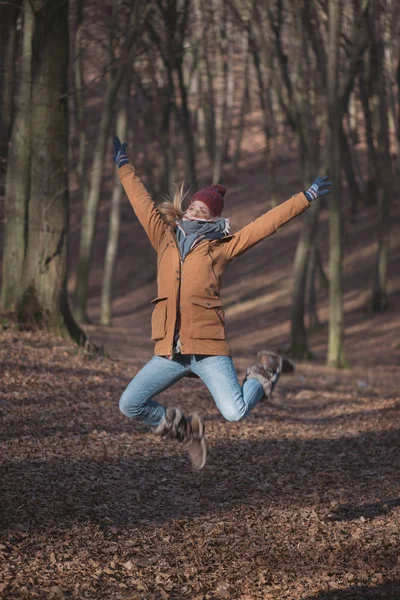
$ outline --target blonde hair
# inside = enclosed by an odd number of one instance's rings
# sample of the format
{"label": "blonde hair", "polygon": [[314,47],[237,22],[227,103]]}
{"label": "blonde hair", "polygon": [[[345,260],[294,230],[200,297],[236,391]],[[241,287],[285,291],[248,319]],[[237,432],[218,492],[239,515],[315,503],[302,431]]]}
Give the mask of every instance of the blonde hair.
{"label": "blonde hair", "polygon": [[158,205],[157,208],[163,217],[167,224],[171,225],[183,217],[184,213],[182,209],[182,204],[188,192],[183,193],[184,186],[184,182],[179,188],[176,184],[176,191],[172,200],[168,195],[165,196],[165,200]]}

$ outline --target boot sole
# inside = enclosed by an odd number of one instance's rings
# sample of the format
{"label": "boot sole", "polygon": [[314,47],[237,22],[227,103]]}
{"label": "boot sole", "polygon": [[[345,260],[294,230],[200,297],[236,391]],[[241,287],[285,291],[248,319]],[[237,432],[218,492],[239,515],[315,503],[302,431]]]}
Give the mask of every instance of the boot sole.
{"label": "boot sole", "polygon": [[[205,433],[205,427],[203,419],[197,414],[192,415],[191,423],[196,432],[194,439],[188,444],[188,452],[192,467],[195,470],[199,470],[203,469],[207,461],[207,446],[204,435]],[[200,450],[199,454],[201,457],[200,461],[196,461],[197,457],[193,459],[190,451],[190,446],[196,444],[200,444]]]}

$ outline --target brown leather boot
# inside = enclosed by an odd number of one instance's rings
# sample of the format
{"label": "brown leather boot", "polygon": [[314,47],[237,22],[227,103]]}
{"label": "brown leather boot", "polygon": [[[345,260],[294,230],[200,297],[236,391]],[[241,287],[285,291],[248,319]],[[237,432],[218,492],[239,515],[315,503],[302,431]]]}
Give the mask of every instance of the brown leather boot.
{"label": "brown leather boot", "polygon": [[262,384],[264,391],[264,398],[269,398],[275,388],[282,370],[282,358],[276,353],[268,351],[260,351],[257,356],[260,364],[253,365],[247,368],[246,375],[243,382],[243,385],[247,379],[254,378],[258,380]]}
{"label": "brown leather boot", "polygon": [[258,363],[267,368],[271,368],[275,369],[279,359],[282,363],[281,368],[281,374],[286,373],[291,373],[295,371],[295,365],[292,361],[285,357],[281,356],[274,352],[270,351],[261,351],[257,353]]}
{"label": "brown leather boot", "polygon": [[155,434],[167,439],[174,439],[185,444],[193,469],[200,470],[205,466],[207,458],[207,448],[204,434],[205,428],[203,419],[198,414],[193,414],[190,418],[186,418],[178,408],[167,408],[164,419],[159,426],[154,429]]}

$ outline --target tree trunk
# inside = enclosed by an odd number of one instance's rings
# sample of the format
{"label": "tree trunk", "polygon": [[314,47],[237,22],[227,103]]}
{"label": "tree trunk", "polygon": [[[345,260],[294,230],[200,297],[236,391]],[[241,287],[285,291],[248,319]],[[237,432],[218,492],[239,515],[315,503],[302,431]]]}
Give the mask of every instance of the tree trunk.
{"label": "tree trunk", "polygon": [[[318,165],[318,150],[317,145],[312,143],[314,124],[309,111],[314,98],[310,75],[310,69],[308,51],[303,24],[302,8],[295,13],[296,38],[299,42],[296,60],[296,76],[292,89],[293,93],[292,102],[293,120],[296,125],[296,132],[298,137],[300,160],[303,175],[302,179],[303,189],[307,188],[315,176],[312,172],[311,165]],[[306,215],[296,250],[294,265],[294,279],[291,318],[291,355],[300,358],[312,358],[312,354],[309,348],[308,339],[305,323],[305,311],[307,291],[306,283],[318,220],[321,205],[319,200],[315,200]],[[308,101],[305,103],[306,89]]]}
{"label": "tree trunk", "polygon": [[341,116],[338,110],[339,58],[340,33],[341,29],[341,0],[331,0],[329,4],[329,14],[328,49],[327,58],[328,62],[327,77],[328,98],[329,148],[330,153],[332,190],[330,198],[330,255],[329,259],[330,291],[329,322],[329,335],[327,361],[328,365],[338,368],[344,368],[346,364],[344,353],[344,319],[342,281],[342,225],[341,202],[341,185],[340,181],[341,169],[340,136]]}
{"label": "tree trunk", "polygon": [[[387,277],[390,243],[390,209],[393,178],[390,149],[388,82],[388,66],[385,60],[385,47],[384,40],[386,11],[374,4],[371,13],[371,26],[373,30],[373,54],[375,65],[374,72],[377,79],[377,87],[379,91],[379,101],[373,104],[376,112],[377,134],[377,143],[379,194],[378,248],[376,262],[376,270],[372,296],[372,308],[376,313],[385,310],[388,306],[387,283]],[[384,1],[385,9],[389,8]]]}
{"label": "tree trunk", "polygon": [[61,3],[57,0],[45,0],[36,13],[36,25],[32,41],[32,147],[30,177],[30,193],[27,250],[22,288],[17,307],[17,318],[22,325],[35,326],[63,337],[71,336],[82,345],[87,341],[86,336],[75,323],[70,315],[67,293],[68,192],[68,107],[67,83],[68,63],[68,2]]}
{"label": "tree trunk", "polygon": [[173,143],[171,143],[171,129],[174,123],[172,118],[175,111],[175,100],[174,96],[175,92],[174,87],[172,67],[169,60],[165,65],[167,83],[166,96],[164,102],[163,114],[161,124],[161,138],[162,148],[164,152],[164,156],[163,173],[161,179],[161,188],[171,194],[172,194],[172,185],[174,182],[174,173],[176,173],[176,166],[174,163],[174,153]]}
{"label": "tree trunk", "polygon": [[[115,172],[113,189],[111,200],[110,219],[108,239],[106,251],[101,299],[100,319],[101,325],[110,325],[112,314],[112,286],[115,263],[118,247],[120,224],[120,204],[123,193],[123,188],[117,173]],[[116,133],[121,140],[126,138],[128,117],[127,119],[130,85],[127,86],[126,100],[120,109],[117,116]]]}
{"label": "tree trunk", "polygon": [[316,241],[314,236],[314,242],[310,251],[308,268],[307,285],[306,283],[307,292],[306,292],[308,308],[308,330],[311,331],[315,330],[321,326],[318,318],[317,305],[317,288],[316,284],[317,274],[317,258],[318,250],[316,245]]}
{"label": "tree trunk", "polygon": [[95,148],[90,178],[89,191],[86,203],[83,208],[79,254],[76,275],[76,287],[74,295],[74,314],[77,321],[82,323],[89,322],[86,312],[90,268],[93,250],[97,217],[102,187],[103,171],[103,165],[109,139],[109,129],[113,113],[113,109],[117,93],[128,65],[131,59],[136,37],[135,20],[137,15],[135,13],[131,20],[129,28],[129,36],[126,46],[127,59],[119,68],[110,75],[107,86],[106,95]]}
{"label": "tree trunk", "polygon": [[213,89],[213,76],[209,61],[207,41],[207,20],[204,16],[205,6],[200,0],[194,0],[194,4],[197,20],[199,24],[197,41],[199,52],[198,64],[199,82],[199,91],[201,91],[200,104],[199,112],[200,112],[199,120],[204,122],[204,133],[202,137],[201,145],[205,145],[210,163],[213,164],[215,155],[215,141],[214,137],[215,123],[215,111]]}
{"label": "tree trunk", "polygon": [[297,246],[294,263],[294,280],[292,296],[291,325],[291,342],[290,353],[293,357],[302,358],[311,358],[312,354],[309,348],[306,329],[304,320],[305,310],[306,285],[309,260],[311,250],[313,246],[320,208],[320,201],[315,199],[312,203],[305,218]]}
{"label": "tree trunk", "polygon": [[88,190],[88,185],[86,177],[84,177],[84,169],[87,141],[87,135],[85,122],[84,99],[84,78],[83,55],[83,47],[82,40],[84,32],[84,20],[83,16],[84,0],[78,0],[77,5],[77,16],[74,45],[75,49],[74,74],[75,94],[74,94],[76,114],[76,122],[79,139],[79,149],[77,167],[78,181],[79,185],[84,191],[84,205]]}
{"label": "tree trunk", "polygon": [[364,202],[371,205],[376,203],[377,183],[378,174],[377,169],[377,156],[374,142],[373,127],[373,117],[370,102],[370,79],[371,79],[369,62],[366,57],[362,66],[360,73],[359,81],[360,97],[363,109],[364,117],[365,129],[367,144],[367,175],[364,195],[366,199]]}
{"label": "tree trunk", "polygon": [[342,124],[340,124],[340,130],[341,150],[343,157],[343,164],[348,186],[350,197],[352,219],[354,221],[357,209],[361,201],[361,193],[354,170],[352,157],[347,136]]}
{"label": "tree trunk", "polygon": [[217,101],[215,127],[215,152],[213,166],[213,182],[217,182],[221,179],[223,166],[226,154],[226,148],[228,140],[233,106],[234,87],[233,72],[233,59],[231,37],[231,31],[232,25],[229,14],[227,15],[223,14],[223,6],[217,2],[214,10],[215,18],[215,29],[217,42],[216,79],[216,84],[219,88],[216,95]]}
{"label": "tree trunk", "polygon": [[5,216],[4,238],[3,249],[2,306],[4,310],[13,310],[19,295],[19,288],[21,283],[26,249],[27,221],[29,190],[29,180],[31,145],[31,130],[32,124],[31,111],[32,107],[31,88],[32,41],[35,25],[35,19],[29,0],[25,0],[23,8],[23,34],[20,79],[15,115],[12,128],[8,157],[6,181]]}
{"label": "tree trunk", "polygon": [[241,146],[243,135],[245,121],[246,107],[248,102],[249,86],[249,29],[250,25],[248,17],[245,22],[246,26],[242,36],[242,59],[243,69],[242,86],[239,113],[239,121],[234,143],[234,149],[231,170],[234,177],[237,173],[238,169],[238,164],[240,160],[241,150]]}
{"label": "tree trunk", "polygon": [[185,151],[186,176],[190,185],[193,189],[197,189],[197,182],[194,139],[192,129],[190,112],[188,103],[186,86],[184,81],[182,60],[176,60],[176,68],[181,99],[181,120]]}
{"label": "tree trunk", "polygon": [[[16,52],[17,48],[17,19],[20,12],[20,8],[21,2],[18,0],[13,4],[6,5],[1,7],[2,14],[0,24],[0,55],[2,58],[2,63],[0,71],[0,160],[4,161],[7,155],[7,148],[10,135],[14,108]],[[3,164],[0,167],[0,186],[3,187]]]}

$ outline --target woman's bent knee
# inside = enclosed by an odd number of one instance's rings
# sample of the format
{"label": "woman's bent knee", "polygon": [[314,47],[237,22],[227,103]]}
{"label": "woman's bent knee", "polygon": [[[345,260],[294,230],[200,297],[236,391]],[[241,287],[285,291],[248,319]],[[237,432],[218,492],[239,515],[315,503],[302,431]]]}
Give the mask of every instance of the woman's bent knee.
{"label": "woman's bent knee", "polygon": [[246,413],[245,408],[235,407],[230,407],[229,409],[225,409],[222,411],[222,416],[229,422],[237,422],[241,420],[245,417]]}
{"label": "woman's bent knee", "polygon": [[124,393],[121,397],[119,401],[119,408],[122,413],[126,416],[130,418],[138,418],[142,414],[143,408],[141,398],[139,401],[135,400],[132,396]]}

